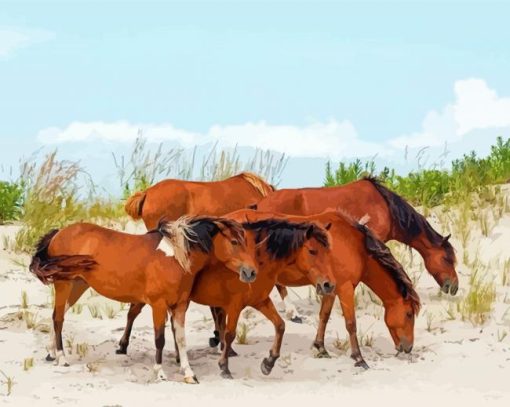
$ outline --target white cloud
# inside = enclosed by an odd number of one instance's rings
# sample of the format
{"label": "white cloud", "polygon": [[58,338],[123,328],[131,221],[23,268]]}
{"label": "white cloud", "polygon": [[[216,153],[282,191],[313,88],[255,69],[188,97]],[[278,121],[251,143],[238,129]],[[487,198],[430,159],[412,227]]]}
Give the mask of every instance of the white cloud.
{"label": "white cloud", "polygon": [[50,40],[54,38],[55,34],[49,31],[32,29],[10,28],[0,28],[0,57],[7,57],[17,50],[34,44]]}
{"label": "white cloud", "polygon": [[[446,142],[449,150],[457,152],[465,148],[482,148],[494,139],[494,130],[508,127],[510,132],[510,98],[501,98],[480,79],[468,79],[455,82],[454,87],[455,100],[439,110],[432,110],[426,114],[419,130],[413,133],[393,138],[385,142],[372,142],[361,139],[352,122],[331,120],[325,123],[313,123],[305,126],[273,125],[263,122],[234,125],[214,125],[203,134],[175,128],[172,124],[131,123],[126,121],[108,123],[102,122],[74,122],[64,128],[51,127],[40,131],[37,138],[44,144],[71,142],[103,141],[124,143],[134,141],[140,129],[150,142],[170,141],[185,147],[217,142],[220,146],[229,147],[235,146],[268,149],[284,153],[292,157],[322,157],[337,159],[378,156],[385,158],[401,159],[403,149],[408,148],[410,153],[424,147],[430,147],[429,153],[442,153]],[[488,138],[479,135],[482,130]]]}
{"label": "white cloud", "polygon": [[431,111],[426,115],[420,131],[392,139],[388,142],[393,148],[401,149],[406,147],[417,148],[428,146],[432,147],[460,142],[467,134],[476,130],[494,128],[510,127],[510,98],[502,98],[481,79],[457,80],[454,85],[455,101],[451,104],[447,104],[441,112]]}
{"label": "white cloud", "polygon": [[150,124],[134,124],[124,121],[110,123],[98,122],[74,122],[63,129],[54,127],[45,129],[39,132],[38,139],[45,144],[100,140],[112,142],[132,142],[141,130],[149,142],[174,141],[185,147],[218,142],[219,146],[232,147],[236,146],[269,149],[286,153],[291,156],[302,157],[328,157],[337,158],[358,155],[365,156],[374,155],[379,151],[379,147],[376,143],[365,142],[359,139],[353,125],[346,121],[342,122],[332,121],[325,123],[316,123],[303,127],[278,125],[270,125],[264,122],[223,126],[217,125],[213,126],[205,133],[196,133],[178,129],[169,124],[154,125]]}

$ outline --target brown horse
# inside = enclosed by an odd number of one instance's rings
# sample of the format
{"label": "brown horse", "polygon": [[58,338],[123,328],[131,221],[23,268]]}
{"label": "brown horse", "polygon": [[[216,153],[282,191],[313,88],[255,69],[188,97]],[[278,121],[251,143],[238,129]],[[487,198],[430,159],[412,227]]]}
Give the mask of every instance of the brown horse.
{"label": "brown horse", "polygon": [[220,216],[256,203],[275,189],[255,174],[244,172],[237,175],[221,181],[211,182],[197,182],[172,179],[164,180],[150,187],[146,191],[136,193],[128,199],[125,205],[126,212],[134,219],[142,218],[148,230],[154,228],[163,217],[169,220],[174,220],[184,215],[199,215]]}
{"label": "brown horse", "polygon": [[[356,366],[368,367],[361,354],[357,338],[354,292],[360,281],[366,284],[382,301],[385,309],[385,321],[398,352],[410,352],[414,342],[414,319],[420,308],[419,298],[407,274],[382,241],[378,240],[370,230],[362,223],[354,221],[350,216],[335,211],[305,217],[301,216],[285,216],[290,222],[310,221],[327,226],[331,237],[333,270],[336,287],[335,291],[339,298],[351,344],[352,356]],[[334,296],[323,296],[321,305],[320,321],[314,346],[318,351],[317,357],[330,357],[323,345],[326,326],[334,303]],[[288,286],[300,286],[309,284],[309,278],[298,268],[289,268],[278,274],[278,283]],[[252,212],[246,215],[248,222],[256,222],[268,215]],[[219,315],[219,320],[223,317],[218,310],[214,310],[213,315]],[[224,322],[217,321],[220,332]]]}
{"label": "brown horse", "polygon": [[[247,222],[246,217],[253,219],[251,210],[241,210],[225,216],[240,222],[244,220],[243,226],[247,231],[247,239],[253,239],[258,248],[257,252],[258,272],[256,281],[248,285],[239,284],[223,266],[209,266],[197,275],[190,298],[194,302],[219,308],[224,311],[226,322],[222,328],[224,346],[219,362],[222,378],[232,378],[228,365],[228,358],[231,354],[231,345],[235,336],[238,319],[241,312],[246,306],[251,306],[258,310],[273,323],[275,330],[274,342],[268,357],[263,359],[261,369],[264,374],[269,374],[279,356],[285,325],[270,299],[269,295],[277,280],[279,274],[288,270],[294,270],[307,279],[308,284],[313,284],[319,293],[329,294],[333,292],[335,285],[331,267],[331,253],[329,249],[329,237],[326,230],[310,222],[304,216],[298,223],[275,218],[270,214],[256,213],[265,219]],[[120,342],[121,349],[126,350],[132,325],[144,305],[144,303],[132,304],[128,316],[128,321],[125,332]]]}
{"label": "brown horse", "polygon": [[[48,360],[56,360],[55,364],[68,365],[64,356],[62,340],[62,330],[65,311],[75,303],[89,286],[105,297],[123,302],[148,303],[152,307],[156,350],[156,364],[154,368],[158,379],[166,379],[162,367],[162,353],[165,342],[164,330],[167,312],[171,312],[175,321],[175,340],[181,355],[181,366],[187,383],[197,383],[196,378],[188,362],[184,333],[185,315],[194,278],[203,267],[222,267],[244,283],[251,283],[256,277],[255,246],[245,242],[244,230],[240,224],[231,220],[209,217],[182,218],[174,222],[161,222],[157,229],[144,235],[132,235],[84,223],[71,225],[59,231],[54,230],[41,239],[29,268],[44,284],[53,283],[55,287],[55,305],[53,316],[55,340],[50,343]],[[168,251],[170,246],[173,252],[171,257]]]}
{"label": "brown horse", "polygon": [[[358,219],[365,215],[370,217],[370,229],[381,241],[397,240],[417,250],[423,258],[426,268],[440,286],[443,292],[455,295],[458,290],[458,277],[455,269],[456,257],[452,246],[448,240],[450,236],[444,237],[434,230],[424,217],[400,196],[386,188],[375,178],[368,177],[342,186],[317,188],[285,189],[279,190],[269,195],[253,207],[263,211],[276,212],[297,215],[308,215],[317,214],[327,210],[334,210],[338,208]],[[277,287],[286,305],[286,313],[291,315],[293,320],[297,322],[301,320],[293,304],[286,298],[287,294],[286,288],[279,285]]]}

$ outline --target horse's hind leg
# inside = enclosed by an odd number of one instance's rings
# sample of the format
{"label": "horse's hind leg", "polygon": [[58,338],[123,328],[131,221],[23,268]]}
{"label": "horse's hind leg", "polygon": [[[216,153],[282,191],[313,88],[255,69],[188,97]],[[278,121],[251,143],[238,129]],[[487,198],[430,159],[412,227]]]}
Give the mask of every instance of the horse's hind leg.
{"label": "horse's hind leg", "polygon": [[116,351],[117,354],[127,354],[127,350],[134,321],[141,311],[146,304],[141,303],[136,304],[130,304],[130,308],[128,312],[127,319],[127,323],[122,337],[119,342],[119,347]]}
{"label": "horse's hind leg", "polygon": [[269,357],[262,360],[261,367],[262,373],[266,375],[270,374],[278,357],[279,359],[281,346],[285,329],[285,323],[280,316],[270,298],[267,299],[255,307],[258,310],[273,323],[275,330],[275,336],[272,348],[269,353]]}
{"label": "horse's hind leg", "polygon": [[322,297],[320,313],[319,324],[315,340],[313,346],[318,351],[315,357],[320,358],[331,358],[324,346],[324,340],[326,327],[333,307],[335,297],[331,295],[326,295]]}
{"label": "horse's hind leg", "polygon": [[299,314],[295,305],[289,297],[287,288],[285,286],[277,285],[276,284],[276,288],[280,295],[284,304],[285,308],[285,314],[292,322],[299,323],[303,323],[303,318]]}
{"label": "horse's hind leg", "polygon": [[[54,362],[55,365],[65,366],[69,366],[69,364],[66,360],[64,355],[62,335],[62,331],[65,313],[69,307],[68,303],[73,287],[73,282],[69,281],[57,281],[54,283],[55,293],[55,302],[53,316],[53,325],[55,353]],[[51,350],[46,360],[52,360]]]}
{"label": "horse's hind leg", "polygon": [[220,342],[220,331],[218,317],[218,312],[219,308],[215,307],[210,307],[211,312],[215,326],[214,335],[214,337],[209,338],[209,346],[213,348],[217,347]]}
{"label": "horse's hind leg", "polygon": [[349,281],[337,289],[338,294],[345,321],[347,332],[348,330],[351,347],[351,358],[355,360],[355,366],[363,367],[364,369],[368,369],[369,367],[363,358],[360,349],[357,337],[357,331],[355,314],[354,287]]}

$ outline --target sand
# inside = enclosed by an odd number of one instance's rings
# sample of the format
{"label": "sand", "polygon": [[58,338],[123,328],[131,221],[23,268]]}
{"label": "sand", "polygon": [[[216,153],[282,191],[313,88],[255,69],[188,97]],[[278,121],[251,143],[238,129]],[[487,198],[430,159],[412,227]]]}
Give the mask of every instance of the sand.
{"label": "sand", "polygon": [[[510,399],[510,328],[510,287],[501,285],[503,262],[510,258],[510,214],[506,213],[495,224],[486,238],[473,221],[467,249],[473,257],[477,253],[488,279],[496,282],[497,297],[488,321],[480,327],[457,316],[452,321],[446,312],[466,295],[473,264],[467,266],[460,262],[458,268],[461,286],[456,297],[441,295],[432,277],[425,271],[419,255],[415,253],[410,261],[409,253],[402,247],[391,246],[412,277],[417,279],[417,288],[424,306],[416,322],[414,350],[410,355],[397,355],[382,318],[383,309],[369,300],[368,294],[359,294],[358,329],[364,356],[371,368],[366,371],[354,366],[347,349],[333,346],[338,342],[343,345],[346,338],[344,323],[337,302],[328,326],[326,345],[332,359],[316,359],[311,348],[316,329],[319,306],[314,294],[306,287],[291,290],[290,295],[305,318],[303,325],[287,321],[281,357],[269,377],[260,372],[260,363],[268,353],[273,337],[273,326],[254,310],[243,313],[242,323],[248,324],[248,344],[233,343],[240,356],[229,360],[234,380],[224,380],[218,375],[218,350],[207,347],[213,324],[208,308],[193,303],[188,311],[186,328],[190,362],[200,381],[199,385],[185,385],[175,360],[171,330],[167,328],[167,342],[164,354],[164,369],[169,379],[165,382],[155,382],[152,371],[154,356],[154,342],[150,309],[146,307],[136,322],[128,355],[116,355],[115,350],[126,319],[127,308],[87,291],[80,301],[83,309],[68,310],[64,327],[64,340],[70,367],[59,367],[45,361],[47,334],[52,311],[50,289],[39,282],[27,271],[28,257],[0,250],[0,370],[15,381],[8,396],[6,380],[0,373],[0,402],[10,405],[168,405],[263,405],[311,405],[328,401],[340,405],[350,403],[365,405],[422,405],[454,403],[461,405],[509,405]],[[35,315],[35,329],[28,329],[25,321],[19,319],[22,290],[27,293],[28,311]],[[7,236],[13,237],[19,226],[0,226],[0,243]],[[463,253],[461,241],[454,235],[451,240],[461,261]],[[100,310],[101,318],[92,318],[89,306]],[[33,367],[24,370],[24,361],[33,357]],[[431,216],[431,223],[440,230],[439,217]],[[275,302],[282,311],[284,306],[273,292]],[[130,224],[128,230],[141,230],[139,226]],[[77,346],[83,350],[77,354]]]}

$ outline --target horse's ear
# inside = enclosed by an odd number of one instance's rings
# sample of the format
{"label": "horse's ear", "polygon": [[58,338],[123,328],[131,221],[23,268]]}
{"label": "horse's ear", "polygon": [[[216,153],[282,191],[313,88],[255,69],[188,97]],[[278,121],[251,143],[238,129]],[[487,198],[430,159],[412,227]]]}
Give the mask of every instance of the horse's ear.
{"label": "horse's ear", "polygon": [[332,225],[331,221],[330,223],[326,224],[325,227],[326,230],[330,230],[330,229]]}
{"label": "horse's ear", "polygon": [[449,234],[443,238],[443,243],[444,243],[448,242],[451,236],[451,234]]}

